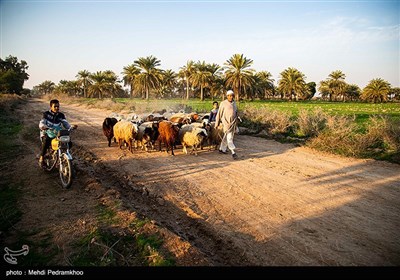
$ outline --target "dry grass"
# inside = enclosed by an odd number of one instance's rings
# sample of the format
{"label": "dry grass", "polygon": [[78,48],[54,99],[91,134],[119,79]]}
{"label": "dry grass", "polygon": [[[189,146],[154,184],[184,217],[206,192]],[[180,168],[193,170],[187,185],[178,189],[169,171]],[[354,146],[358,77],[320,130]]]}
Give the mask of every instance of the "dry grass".
{"label": "dry grass", "polygon": [[0,109],[5,110],[12,109],[15,105],[20,103],[21,102],[25,99],[24,97],[16,94],[0,94]]}
{"label": "dry grass", "polygon": [[313,111],[309,111],[302,109],[299,112],[296,124],[297,124],[296,129],[296,134],[301,137],[314,137],[318,135],[326,126],[329,117],[321,108],[317,108]]}
{"label": "dry grass", "polygon": [[375,116],[371,117],[365,133],[357,131],[357,127],[354,121],[354,118],[350,118],[342,116],[336,116],[332,117],[328,117],[326,128],[316,137],[311,139],[308,143],[309,146],[316,149],[347,156],[384,159],[392,157],[393,162],[397,162],[397,156],[400,152],[400,122],[386,117]]}
{"label": "dry grass", "polygon": [[334,153],[351,156],[357,156],[360,152],[358,145],[358,138],[360,135],[356,133],[357,127],[354,121],[354,117],[352,118],[344,116],[328,116],[326,124],[326,128],[316,137],[311,139],[308,143],[309,146],[316,149],[329,152]]}
{"label": "dry grass", "polygon": [[271,110],[267,108],[257,108],[248,106],[244,109],[243,114],[244,118],[249,122],[251,127],[260,130],[265,130],[271,135],[284,134],[289,132],[293,125],[293,123],[291,119],[291,115],[289,113],[276,110]]}
{"label": "dry grass", "polygon": [[387,117],[377,116],[372,116],[366,132],[360,139],[359,144],[360,148],[363,152],[362,155],[367,156],[378,154],[383,152],[388,153],[400,153],[400,121],[395,121]]}

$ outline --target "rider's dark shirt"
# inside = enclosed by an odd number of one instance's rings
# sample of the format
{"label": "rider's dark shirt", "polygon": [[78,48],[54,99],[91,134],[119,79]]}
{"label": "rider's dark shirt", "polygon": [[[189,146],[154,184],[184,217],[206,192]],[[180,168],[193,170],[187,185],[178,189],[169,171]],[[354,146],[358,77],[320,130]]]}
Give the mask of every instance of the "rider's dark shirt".
{"label": "rider's dark shirt", "polygon": [[[39,128],[41,129],[46,126],[50,128],[60,125],[60,122],[65,129],[69,129],[70,125],[66,119],[65,115],[61,112],[55,113],[50,110],[43,112],[43,116],[39,124]],[[42,129],[41,132],[41,136],[44,136],[44,133]]]}

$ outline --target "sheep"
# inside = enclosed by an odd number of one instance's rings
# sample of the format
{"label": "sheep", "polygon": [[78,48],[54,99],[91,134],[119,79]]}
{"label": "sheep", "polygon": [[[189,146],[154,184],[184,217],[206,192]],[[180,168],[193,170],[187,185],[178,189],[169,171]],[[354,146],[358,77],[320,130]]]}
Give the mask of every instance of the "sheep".
{"label": "sheep", "polygon": [[171,111],[170,112],[166,112],[162,114],[165,119],[168,120],[174,115],[175,115],[175,113]]}
{"label": "sheep", "polygon": [[135,148],[136,150],[139,146],[143,149],[141,150],[145,149],[146,153],[148,151],[147,147],[147,143],[150,142],[150,136],[148,135],[151,131],[151,128],[149,127],[138,126],[138,132],[135,139]]}
{"label": "sheep", "polygon": [[170,121],[174,123],[185,124],[189,124],[191,123],[191,119],[185,114],[178,113],[173,115],[169,118]]}
{"label": "sheep", "polygon": [[166,118],[162,115],[154,113],[149,115],[144,119],[146,121],[144,122],[159,121],[166,120]]}
{"label": "sheep", "polygon": [[211,125],[206,118],[202,122],[198,122],[192,123],[191,124],[193,127],[202,128],[206,130],[207,134],[207,136],[202,139],[204,140],[200,143],[200,147],[202,151],[203,149],[204,143],[209,143],[209,139],[211,130]]}
{"label": "sheep", "polygon": [[128,145],[128,150],[132,152],[133,154],[132,147],[132,142],[136,137],[137,131],[138,133],[138,129],[137,125],[132,123],[128,121],[120,121],[115,124],[113,129],[114,131],[114,136],[118,142],[119,148],[122,149],[123,141],[125,141]]}
{"label": "sheep", "polygon": [[209,122],[210,128],[210,132],[208,138],[209,150],[211,150],[213,145],[215,145],[214,146],[215,151],[220,143],[221,143],[222,139],[224,136],[223,128],[221,126],[219,127],[215,127],[215,122],[211,122],[210,124]]}
{"label": "sheep", "polygon": [[171,118],[176,118],[174,117],[179,118],[181,118],[179,117],[184,118],[186,117],[186,114],[184,113],[179,113],[181,112],[172,114],[170,118],[169,117],[169,121]]}
{"label": "sheep", "polygon": [[108,147],[110,147],[112,138],[114,138],[114,143],[116,143],[116,139],[114,137],[113,126],[119,121],[115,118],[111,118],[107,117],[103,122],[102,127],[104,135],[107,137],[108,143]]}
{"label": "sheep", "polygon": [[114,112],[112,113],[107,117],[114,118],[116,118],[118,122],[119,121],[124,120],[125,118],[125,116],[121,114],[115,113]]}
{"label": "sheep", "polygon": [[147,144],[150,144],[152,150],[154,150],[154,145],[159,135],[158,128],[159,125],[158,122],[143,122],[138,128],[138,133],[136,137],[135,146],[135,148],[137,148],[139,144],[142,148],[144,148],[146,152],[148,151],[147,146]]}
{"label": "sheep", "polygon": [[209,120],[210,116],[210,113],[206,113],[200,116],[199,114],[199,118],[200,117],[202,121],[205,120]]}
{"label": "sheep", "polygon": [[195,121],[199,120],[200,117],[199,114],[195,113],[197,112],[194,112],[187,114],[187,117],[190,118],[191,122],[197,122]]}
{"label": "sheep", "polygon": [[186,147],[190,147],[191,146],[192,148],[191,155],[194,151],[196,156],[197,156],[197,148],[202,142],[205,136],[206,137],[207,137],[207,133],[205,129],[203,128],[197,127],[190,125],[183,125],[180,130],[179,133],[179,138],[183,147],[183,149],[184,153],[188,154],[187,149]]}
{"label": "sheep", "polygon": [[162,115],[168,111],[165,109],[161,109],[163,110],[157,110],[159,111],[155,110],[151,113],[153,114],[157,114]]}
{"label": "sheep", "polygon": [[127,115],[126,120],[128,121],[132,121],[130,122],[135,123],[139,125],[143,122],[139,115],[138,115],[135,113],[131,113]]}
{"label": "sheep", "polygon": [[165,143],[167,154],[168,152],[170,147],[171,151],[171,153],[174,157],[174,145],[175,141],[179,138],[179,127],[175,124],[169,121],[161,121],[159,124],[159,129],[158,127],[159,134],[158,138],[159,144],[159,151],[161,151],[161,143]]}

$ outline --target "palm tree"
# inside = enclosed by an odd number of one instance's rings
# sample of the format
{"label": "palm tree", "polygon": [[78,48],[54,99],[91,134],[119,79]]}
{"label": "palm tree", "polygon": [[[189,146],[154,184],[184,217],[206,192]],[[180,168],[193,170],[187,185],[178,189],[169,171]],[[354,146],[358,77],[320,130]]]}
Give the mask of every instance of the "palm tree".
{"label": "palm tree", "polygon": [[341,70],[337,70],[335,71],[334,71],[330,74],[328,79],[330,88],[332,93],[330,96],[330,101],[332,101],[332,94],[333,94],[335,98],[335,101],[341,95],[344,102],[344,94],[346,86],[345,79],[345,75]]}
{"label": "palm tree", "polygon": [[188,61],[187,61],[186,65],[180,68],[180,70],[178,74],[180,78],[183,78],[186,82],[186,98],[188,101],[189,97],[189,93],[191,77],[195,70],[195,65],[194,61],[190,60]]}
{"label": "palm tree", "polygon": [[204,93],[203,91],[205,87],[209,87],[211,86],[212,78],[212,73],[209,71],[208,66],[205,62],[206,61],[200,62],[200,61],[195,64],[195,71],[191,76],[192,81],[194,87],[200,86],[200,98],[202,102],[204,99]]}
{"label": "palm tree", "polygon": [[257,77],[259,90],[260,90],[262,94],[260,95],[262,98],[266,98],[269,96],[273,96],[274,94],[274,79],[272,79],[272,74],[268,71],[261,71],[259,72],[258,72],[254,75]]}
{"label": "palm tree", "polygon": [[298,96],[298,95],[302,95],[307,91],[307,87],[305,81],[305,75],[296,69],[294,68],[290,68],[289,66],[289,68],[280,73],[281,77],[281,80],[279,80],[279,89],[284,95],[289,96],[289,100],[292,101],[292,97],[294,96],[296,101]]}
{"label": "palm tree", "polygon": [[235,99],[238,103],[241,95],[241,89],[245,90],[246,87],[250,86],[253,82],[252,75],[254,71],[253,69],[249,68],[253,63],[254,60],[248,59],[241,54],[234,54],[231,58],[227,60],[225,64],[227,69],[225,73],[226,83],[225,83],[227,87],[233,87],[235,94]]}
{"label": "palm tree", "polygon": [[88,97],[87,96],[87,92],[86,92],[88,85],[89,87],[90,82],[90,78],[89,78],[91,74],[88,70],[82,70],[81,72],[80,70],[76,76],[77,80],[78,78],[78,83],[83,86],[84,92],[84,98]]}
{"label": "palm tree", "polygon": [[310,82],[306,84],[307,91],[303,94],[302,99],[305,100],[311,100],[314,96],[316,92],[316,83],[314,82]]}
{"label": "palm tree", "polygon": [[257,73],[253,73],[252,78],[252,83],[248,86],[246,87],[245,91],[246,95],[246,99],[251,100],[253,100],[253,98],[258,98],[262,95],[263,91],[261,80]]}
{"label": "palm tree", "polygon": [[223,98],[225,89],[225,81],[224,77],[220,76],[218,76],[214,78],[212,86],[210,91],[212,100],[214,100],[215,97],[224,99]]}
{"label": "palm tree", "polygon": [[211,74],[211,80],[210,91],[211,99],[214,100],[214,96],[219,94],[219,93],[223,92],[223,82],[224,82],[221,76],[222,76],[222,69],[218,64],[212,63],[214,64],[208,64],[207,66],[208,70]]}
{"label": "palm tree", "polygon": [[345,89],[345,96],[351,99],[349,100],[351,101],[359,99],[361,92],[361,91],[358,85],[352,84],[348,84]]}
{"label": "palm tree", "polygon": [[400,88],[398,87],[393,87],[395,88],[391,88],[389,95],[390,95],[390,99],[393,100],[400,100]]}
{"label": "palm tree", "polygon": [[368,85],[363,89],[362,94],[362,100],[373,101],[374,103],[379,102],[386,102],[391,88],[390,83],[380,78],[378,78],[370,81]]}
{"label": "palm tree", "polygon": [[134,64],[131,64],[123,68],[123,72],[121,73],[125,76],[123,76],[124,86],[129,85],[130,89],[130,98],[133,98],[134,83],[135,79],[140,72],[140,69],[135,66]]}
{"label": "palm tree", "polygon": [[109,87],[109,84],[107,80],[107,75],[105,72],[101,71],[96,71],[98,72],[90,74],[90,79],[92,80],[92,84],[89,86],[88,91],[90,97],[94,97],[97,93],[99,99],[103,98],[104,93],[106,93]]}
{"label": "palm tree", "polygon": [[61,93],[64,93],[68,95],[73,95],[77,96],[80,92],[81,91],[80,84],[78,81],[72,81],[64,80],[60,80],[59,84],[55,87],[55,90]]}
{"label": "palm tree", "polygon": [[47,80],[36,86],[36,89],[40,92],[38,93],[45,94],[49,94],[53,92],[55,88],[55,83],[49,80]]}
{"label": "palm tree", "polygon": [[116,97],[121,95],[122,87],[118,82],[118,77],[114,72],[110,70],[109,70],[104,71],[104,72],[106,84],[107,95],[108,95],[112,98]]}
{"label": "palm tree", "polygon": [[156,66],[160,66],[160,62],[157,58],[152,56],[145,57],[147,58],[141,57],[137,59],[139,60],[134,61],[135,66],[136,66],[140,69],[140,73],[137,75],[137,79],[135,81],[135,87],[140,90],[144,91],[146,94],[146,98],[148,101],[149,97],[150,90],[157,88],[161,82],[161,71]]}
{"label": "palm tree", "polygon": [[329,81],[327,80],[322,80],[324,81],[320,81],[318,89],[320,93],[322,98],[325,100],[327,100],[332,94],[331,90],[329,86]]}
{"label": "palm tree", "polygon": [[162,72],[161,81],[161,85],[160,92],[163,98],[166,95],[168,95],[168,97],[172,97],[172,95],[176,87],[177,83],[177,74],[173,71],[170,69],[167,70]]}

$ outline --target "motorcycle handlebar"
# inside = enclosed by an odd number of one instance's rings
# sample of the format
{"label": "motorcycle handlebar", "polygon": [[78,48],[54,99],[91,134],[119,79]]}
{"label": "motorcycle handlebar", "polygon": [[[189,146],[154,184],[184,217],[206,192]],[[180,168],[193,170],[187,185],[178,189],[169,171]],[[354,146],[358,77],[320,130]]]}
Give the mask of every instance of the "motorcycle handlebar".
{"label": "motorcycle handlebar", "polygon": [[[76,129],[79,127],[76,125],[70,125],[72,126],[68,129],[66,130],[71,131]],[[45,131],[50,129],[54,129],[55,128],[51,128],[46,126],[47,127],[43,127],[40,129]]]}

